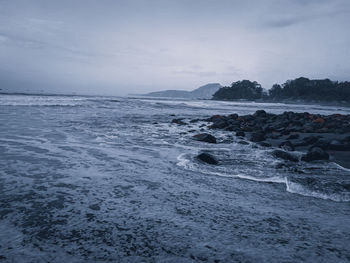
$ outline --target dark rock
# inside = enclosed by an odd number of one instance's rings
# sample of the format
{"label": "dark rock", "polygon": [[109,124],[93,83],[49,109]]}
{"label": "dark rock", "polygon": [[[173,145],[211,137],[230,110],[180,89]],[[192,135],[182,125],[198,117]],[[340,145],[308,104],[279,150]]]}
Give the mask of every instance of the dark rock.
{"label": "dark rock", "polygon": [[253,116],[258,117],[266,117],[267,115],[267,113],[263,110],[257,110],[254,114]]}
{"label": "dark rock", "polygon": [[227,118],[235,120],[239,117],[238,114],[231,114],[227,116],[229,117]]}
{"label": "dark rock", "polygon": [[227,120],[219,119],[215,121],[214,122],[209,128],[214,129],[222,129],[228,126],[228,123],[225,121]]}
{"label": "dark rock", "polygon": [[350,136],[348,136],[344,138],[343,141],[350,142]]}
{"label": "dark rock", "polygon": [[208,121],[213,122],[215,122],[219,120],[226,120],[226,117],[221,115],[214,115],[208,119]]}
{"label": "dark rock", "polygon": [[284,169],[290,172],[302,174],[304,174],[304,172],[296,167],[295,166],[295,165],[289,163],[285,163],[281,162],[282,163],[278,163],[275,168],[278,169]]}
{"label": "dark rock", "polygon": [[193,138],[198,141],[201,141],[209,143],[216,143],[216,138],[213,136],[207,133],[203,133],[195,135],[194,134]]}
{"label": "dark rock", "polygon": [[323,139],[321,139],[319,140],[308,149],[310,150],[315,147],[318,147],[324,150],[327,150],[329,147],[330,142]]}
{"label": "dark rock", "polygon": [[180,125],[186,125],[186,123],[182,121],[184,119],[173,119],[171,123],[172,123]]}
{"label": "dark rock", "polygon": [[279,150],[277,149],[273,151],[272,154],[274,157],[286,160],[293,162],[297,162],[299,161],[297,156],[294,155],[289,153],[282,150]]}
{"label": "dark rock", "polygon": [[237,131],[239,132],[236,132],[236,136],[239,136],[244,137],[245,136],[245,132],[241,131]]}
{"label": "dark rock", "polygon": [[228,125],[225,129],[225,130],[230,131],[235,131],[239,129],[239,127],[234,125]]}
{"label": "dark rock", "polygon": [[215,157],[208,153],[202,153],[198,155],[197,158],[203,162],[213,165],[217,165],[218,163],[218,162]]}
{"label": "dark rock", "polygon": [[329,147],[330,150],[339,151],[350,151],[350,143],[346,141],[342,141],[334,140],[330,142]]}
{"label": "dark rock", "polygon": [[286,139],[289,140],[297,139],[301,136],[297,133],[293,134],[292,134]]}
{"label": "dark rock", "polygon": [[281,133],[274,131],[273,132],[267,135],[267,137],[273,139],[277,139],[281,137]]}
{"label": "dark rock", "polygon": [[257,144],[263,147],[271,147],[273,146],[269,143],[265,142],[260,142]]}
{"label": "dark rock", "polygon": [[194,119],[189,121],[191,122],[189,123],[193,123],[201,121],[200,119]]}
{"label": "dark rock", "polygon": [[294,146],[298,147],[301,146],[306,146],[314,144],[319,140],[319,138],[315,136],[308,136],[304,138],[302,138],[304,139],[295,143],[294,142]]}
{"label": "dark rock", "polygon": [[319,139],[318,137],[314,136],[309,136],[304,138],[303,137],[303,141],[308,145],[310,145],[316,143]]}
{"label": "dark rock", "polygon": [[293,144],[289,141],[285,141],[281,143],[280,142],[279,147],[282,148],[284,150],[290,151],[294,151],[295,149]]}
{"label": "dark rock", "polygon": [[311,149],[306,154],[302,156],[301,160],[304,161],[308,162],[316,160],[328,160],[329,158],[329,154],[327,153],[322,149],[318,147],[315,147]]}
{"label": "dark rock", "polygon": [[249,143],[247,141],[241,140],[236,143],[238,143],[244,145],[249,145]]}
{"label": "dark rock", "polygon": [[256,142],[264,141],[266,138],[265,133],[261,131],[256,131],[258,132],[253,132],[251,135],[251,141]]}

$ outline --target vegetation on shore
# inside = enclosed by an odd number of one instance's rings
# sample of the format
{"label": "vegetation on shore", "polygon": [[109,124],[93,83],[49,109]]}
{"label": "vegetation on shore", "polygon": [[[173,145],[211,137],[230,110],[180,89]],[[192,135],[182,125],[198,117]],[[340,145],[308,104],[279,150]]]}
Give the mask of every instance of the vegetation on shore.
{"label": "vegetation on shore", "polygon": [[263,101],[293,101],[316,102],[335,102],[350,103],[350,82],[344,82],[332,81],[328,79],[316,80],[311,80],[305,77],[301,77],[296,79],[287,81],[283,84],[274,84],[269,91],[265,91],[259,83],[255,81],[245,80],[235,82],[230,86],[221,88],[214,94],[212,99],[217,100],[247,100],[254,101],[258,100]]}

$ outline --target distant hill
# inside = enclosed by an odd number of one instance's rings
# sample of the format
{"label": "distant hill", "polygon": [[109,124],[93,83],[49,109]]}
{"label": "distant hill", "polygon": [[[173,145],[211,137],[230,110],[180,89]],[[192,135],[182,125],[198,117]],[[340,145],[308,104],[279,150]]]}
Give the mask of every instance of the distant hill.
{"label": "distant hill", "polygon": [[214,93],[218,91],[222,86],[218,83],[210,83],[191,91],[179,90],[166,90],[157,92],[153,92],[145,94],[144,95],[144,96],[157,97],[161,97],[180,98],[201,99],[211,99]]}

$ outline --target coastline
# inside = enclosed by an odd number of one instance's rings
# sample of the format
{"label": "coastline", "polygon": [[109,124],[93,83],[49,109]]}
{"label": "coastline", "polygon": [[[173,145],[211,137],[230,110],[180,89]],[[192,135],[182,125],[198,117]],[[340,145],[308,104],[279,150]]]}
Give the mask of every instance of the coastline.
{"label": "coastline", "polygon": [[[263,110],[258,110],[254,114],[241,116],[233,114],[227,116],[215,115],[205,120],[210,124],[206,127],[210,130],[224,130],[232,132],[240,139],[243,145],[248,141],[252,142],[260,146],[273,149],[276,159],[280,159],[288,162],[292,160],[311,162],[318,161],[331,161],[336,163],[346,169],[350,169],[350,115],[343,115],[339,114],[329,115],[320,115],[304,113],[285,112],[281,114],[273,114],[267,113]],[[195,140],[200,140],[205,142],[216,143],[215,139],[211,134],[203,133],[194,136]],[[175,118],[172,122],[181,125],[187,125],[181,120]],[[303,154],[300,160],[295,156],[294,152],[302,152]],[[191,120],[192,123],[200,120]]]}

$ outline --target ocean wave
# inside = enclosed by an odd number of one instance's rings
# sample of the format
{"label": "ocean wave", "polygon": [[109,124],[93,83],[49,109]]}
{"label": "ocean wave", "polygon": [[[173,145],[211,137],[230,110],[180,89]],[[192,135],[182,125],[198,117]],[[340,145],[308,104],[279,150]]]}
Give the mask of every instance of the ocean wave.
{"label": "ocean wave", "polygon": [[247,174],[241,173],[230,173],[230,171],[225,172],[214,170],[206,169],[209,167],[200,168],[189,157],[191,155],[183,153],[178,156],[177,159],[178,160],[177,165],[186,169],[194,172],[198,172],[214,176],[226,177],[231,178],[237,178],[256,182],[269,183],[273,183],[284,184],[286,187],[286,191],[290,193],[297,194],[308,197],[312,197],[321,199],[334,201],[339,202],[350,202],[350,192],[338,191],[330,192],[322,191],[322,189],[318,189],[316,190],[309,187],[300,183],[290,181],[287,176],[277,176],[265,177],[255,176]]}
{"label": "ocean wave", "polygon": [[182,154],[177,157],[178,162],[177,165],[196,172],[201,172],[207,174],[224,177],[245,179],[258,182],[277,183],[285,183],[285,179],[277,176],[269,177],[256,177],[240,173],[233,174],[220,172],[216,171],[210,171],[206,169],[200,169],[196,168],[195,163],[193,162],[188,158],[186,158],[187,154]]}
{"label": "ocean wave", "polygon": [[46,103],[40,104],[30,103],[24,104],[26,103],[19,103],[17,104],[1,104],[0,106],[21,107],[53,107],[51,108],[58,107],[82,107],[86,105],[80,104],[50,104]]}
{"label": "ocean wave", "polygon": [[287,178],[285,182],[286,184],[286,191],[292,193],[310,197],[312,197],[339,202],[350,202],[350,193],[321,193],[323,192],[313,190],[301,184],[295,182],[291,182]]}

